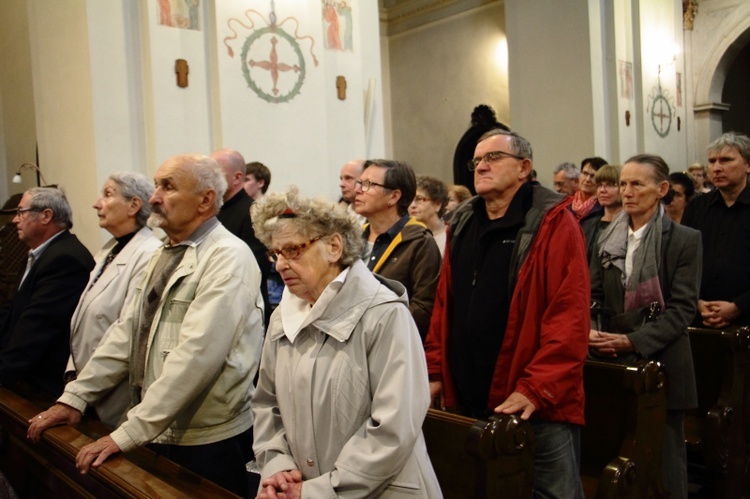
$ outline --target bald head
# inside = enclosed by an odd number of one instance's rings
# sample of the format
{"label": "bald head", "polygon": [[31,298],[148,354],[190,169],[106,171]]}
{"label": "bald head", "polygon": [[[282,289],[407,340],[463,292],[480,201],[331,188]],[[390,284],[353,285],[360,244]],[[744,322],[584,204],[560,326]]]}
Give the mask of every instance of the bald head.
{"label": "bald head", "polygon": [[242,155],[237,150],[225,148],[213,152],[210,157],[218,163],[223,173],[227,183],[227,189],[223,197],[224,202],[230,199],[235,195],[243,188],[245,172],[245,161]]}
{"label": "bald head", "polygon": [[355,181],[359,179],[363,172],[364,160],[353,160],[346,163],[342,168],[340,174],[340,187],[342,199],[348,204],[353,202],[355,195]]}

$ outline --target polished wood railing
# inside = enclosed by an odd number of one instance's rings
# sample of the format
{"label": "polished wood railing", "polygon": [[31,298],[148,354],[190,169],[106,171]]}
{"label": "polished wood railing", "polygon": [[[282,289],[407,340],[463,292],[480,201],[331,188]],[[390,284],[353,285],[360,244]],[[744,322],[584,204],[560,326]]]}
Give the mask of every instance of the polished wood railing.
{"label": "polished wood railing", "polygon": [[96,439],[109,433],[109,429],[98,422],[85,419],[76,427],[64,426],[49,429],[43,434],[41,442],[35,444],[26,438],[28,420],[48,406],[50,401],[31,393],[21,392],[24,396],[4,388],[0,388],[0,470],[20,497],[91,498],[153,497],[164,498],[208,498],[237,497],[233,494],[145,448],[109,459],[101,466],[84,475],[75,468],[75,457],[81,448]]}

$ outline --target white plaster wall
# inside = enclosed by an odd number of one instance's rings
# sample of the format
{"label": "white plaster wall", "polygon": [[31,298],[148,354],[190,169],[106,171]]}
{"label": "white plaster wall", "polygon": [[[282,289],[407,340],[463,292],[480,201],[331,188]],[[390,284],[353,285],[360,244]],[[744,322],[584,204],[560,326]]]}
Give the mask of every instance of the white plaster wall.
{"label": "white plaster wall", "polygon": [[[353,2],[353,52],[324,49],[324,29],[319,2],[276,3],[277,22],[282,29],[292,35],[299,34],[298,42],[305,62],[305,79],[299,93],[287,102],[269,103],[259,97],[250,89],[241,71],[242,63],[240,59],[243,45],[252,31],[236,22],[227,25],[228,19],[235,18],[256,30],[268,26],[268,2],[232,0],[218,3],[216,18],[217,60],[220,102],[221,146],[238,149],[248,161],[261,161],[272,170],[271,191],[285,190],[294,183],[306,194],[338,198],[338,174],[341,166],[350,159],[384,155],[383,115],[377,10],[375,2]],[[285,41],[277,44],[280,62],[294,62],[298,59]],[[371,120],[366,128],[364,119],[365,94],[372,80]],[[279,73],[278,88],[282,94],[289,90],[294,79],[291,73]],[[337,99],[336,78],[339,74],[347,80],[347,97],[344,101]],[[264,57],[269,49],[266,41],[253,46],[254,58]],[[224,41],[232,33],[230,27],[236,30],[239,38],[228,42],[235,54],[230,56]],[[250,72],[261,81],[270,82],[270,78],[258,68]],[[312,55],[310,39],[301,37],[313,37]],[[299,24],[291,20],[283,22],[293,16]],[[245,14],[250,9],[258,11]]]}
{"label": "white plaster wall", "polygon": [[[657,154],[663,157],[673,171],[681,171],[687,166],[685,145],[686,139],[685,123],[684,89],[682,106],[677,106],[676,72],[685,73],[682,55],[682,26],[681,3],[677,0],[642,0],[639,5],[641,85],[644,98],[642,103],[643,123],[643,148],[641,152]],[[660,84],[663,94],[672,105],[672,119],[668,120],[653,116],[652,105]],[[669,121],[668,132],[664,138],[658,134],[657,129],[667,131],[667,121]],[[678,116],[683,124],[678,131]]]}
{"label": "white plaster wall", "polygon": [[393,146],[392,157],[410,164],[417,172],[433,175],[449,183],[453,181],[453,157],[457,143],[470,125],[471,113],[476,105],[485,104],[492,106],[501,122],[509,123],[507,48],[504,30],[505,20],[502,2],[474,9],[445,20],[436,22],[389,37],[388,45],[390,88],[390,109]]}
{"label": "white plaster wall", "polygon": [[35,119],[29,37],[28,12],[26,0],[5,0],[0,3],[0,78],[0,169],[3,173],[0,177],[0,204],[4,203],[9,196],[36,185],[36,176],[28,169],[21,175],[25,183],[12,185],[11,180],[21,163],[36,162],[35,153],[36,144]]}
{"label": "white plaster wall", "polygon": [[88,32],[87,0],[70,0],[63,2],[50,2],[46,0],[27,0],[31,48],[30,52],[34,92],[36,133],[39,146],[39,157],[47,183],[58,185],[65,191],[73,211],[74,231],[89,250],[96,251],[101,246],[99,230],[91,208],[95,195],[99,188],[96,165],[95,131]]}
{"label": "white plaster wall", "polygon": [[[614,58],[612,66],[612,76],[617,82],[617,90],[613,100],[616,104],[614,132],[617,140],[616,153],[610,154],[607,158],[611,164],[621,164],[628,158],[639,152],[638,137],[642,135],[642,122],[639,118],[640,114],[641,90],[637,83],[640,70],[639,62],[635,56],[633,33],[634,29],[632,11],[633,7],[632,0],[616,0],[613,4]],[[623,96],[623,86],[627,85],[624,80],[624,71],[621,67],[621,62],[629,62],[632,69],[630,87],[630,97]],[[630,115],[629,125],[626,119],[626,112]]]}
{"label": "white plaster wall", "polygon": [[591,41],[589,27],[589,6],[587,0],[570,0],[566,2],[542,1],[506,0],[506,24],[509,42],[509,56],[511,128],[527,138],[534,148],[534,164],[540,182],[548,187],[552,185],[552,171],[557,164],[567,160],[579,165],[581,159],[595,155],[605,155],[606,151],[598,150],[594,130],[594,108],[592,84]]}

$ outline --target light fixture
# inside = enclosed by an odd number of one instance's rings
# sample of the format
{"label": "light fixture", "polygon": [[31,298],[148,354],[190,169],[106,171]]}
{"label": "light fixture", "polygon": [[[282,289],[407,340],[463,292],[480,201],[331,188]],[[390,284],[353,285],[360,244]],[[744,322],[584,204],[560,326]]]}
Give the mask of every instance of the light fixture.
{"label": "light fixture", "polygon": [[12,180],[13,183],[18,184],[22,183],[21,171],[24,169],[31,169],[36,171],[37,175],[37,186],[41,186],[40,179],[46,185],[48,185],[42,174],[40,168],[36,164],[30,163],[23,163],[19,168],[14,176]]}

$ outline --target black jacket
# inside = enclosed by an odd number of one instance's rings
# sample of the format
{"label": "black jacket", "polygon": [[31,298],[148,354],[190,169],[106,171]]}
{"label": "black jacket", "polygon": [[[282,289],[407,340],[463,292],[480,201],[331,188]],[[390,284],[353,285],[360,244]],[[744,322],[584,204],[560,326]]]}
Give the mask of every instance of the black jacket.
{"label": "black jacket", "polygon": [[[56,397],[63,392],[63,375],[69,355],[70,320],[94,266],[94,261],[90,253],[74,235],[65,230],[51,242],[31,268],[28,275],[12,300],[0,308],[0,384],[11,385],[21,380]],[[18,280],[24,275],[25,263]]]}

